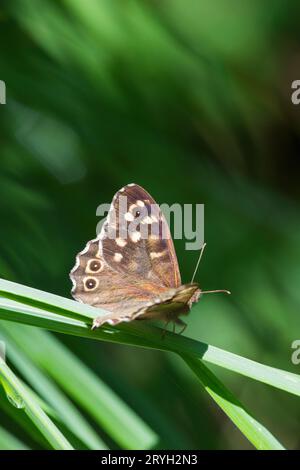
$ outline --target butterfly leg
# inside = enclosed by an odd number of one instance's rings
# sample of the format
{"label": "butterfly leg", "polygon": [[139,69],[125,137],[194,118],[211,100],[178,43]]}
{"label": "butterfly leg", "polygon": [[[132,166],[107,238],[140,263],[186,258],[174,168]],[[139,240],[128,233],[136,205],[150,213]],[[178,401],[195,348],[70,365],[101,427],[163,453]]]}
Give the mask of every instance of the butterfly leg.
{"label": "butterfly leg", "polygon": [[163,330],[162,329],[162,334],[161,339],[163,340],[165,337],[167,330],[167,328],[171,320],[167,319],[169,320],[166,320]]}
{"label": "butterfly leg", "polygon": [[180,319],[178,318],[177,317],[176,321],[174,324],[175,326],[175,323],[177,324],[182,326],[182,328],[178,333],[178,335],[184,334],[183,333],[187,327],[187,324]]}

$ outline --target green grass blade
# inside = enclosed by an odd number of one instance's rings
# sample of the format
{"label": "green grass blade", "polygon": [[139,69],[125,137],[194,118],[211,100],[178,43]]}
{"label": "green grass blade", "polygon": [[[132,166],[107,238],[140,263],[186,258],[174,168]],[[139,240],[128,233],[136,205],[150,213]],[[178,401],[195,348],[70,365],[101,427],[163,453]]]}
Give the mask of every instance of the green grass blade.
{"label": "green grass blade", "polygon": [[2,427],[0,427],[0,450],[27,450],[28,448],[27,446],[14,436],[7,431]]}
{"label": "green grass blade", "polygon": [[278,440],[260,423],[247,411],[241,403],[200,360],[199,360],[187,355],[181,355],[182,358],[196,375],[205,389],[214,400],[233,422],[237,427],[254,446],[260,450],[283,450],[284,448]]}
{"label": "green grass blade", "polygon": [[[108,326],[91,332],[90,326],[93,318],[101,314],[101,311],[90,306],[79,303],[4,280],[0,280],[0,293],[7,298],[22,299],[25,304],[4,299],[0,299],[0,318],[41,327],[54,331],[94,339],[170,351],[191,355],[227,369],[296,395],[300,396],[300,376],[286,371],[267,366],[213,346],[168,332],[164,339],[161,338],[161,329],[144,324],[133,323],[129,325],[119,325],[113,328]],[[35,308],[28,306],[38,303],[41,308]],[[60,298],[64,308],[59,309]],[[76,318],[72,319],[72,307]],[[68,317],[63,316],[68,309]],[[52,308],[50,302],[54,303]],[[81,317],[84,321],[77,319]]]}
{"label": "green grass blade", "polygon": [[21,411],[16,407],[11,405],[10,401],[8,400],[3,387],[2,388],[0,382],[0,409],[1,415],[4,414],[14,428],[18,429],[26,435],[32,442],[31,446],[34,448],[42,448],[46,449],[49,448],[49,444],[33,423],[26,414]]}
{"label": "green grass blade", "polygon": [[21,350],[25,353],[50,375],[71,397],[75,401],[90,414],[92,418],[102,426],[106,433],[122,447],[129,449],[145,449],[153,447],[157,443],[158,437],[122,400],[70,351],[55,338],[46,332],[29,328],[21,328],[16,325],[6,325],[2,322],[5,331],[9,331]]}
{"label": "green grass blade", "polygon": [[42,409],[35,401],[30,394],[1,357],[0,358],[0,377],[2,384],[9,396],[15,395],[11,400],[15,401],[17,396],[18,406],[23,407],[24,405],[24,411],[50,444],[54,449],[67,450],[71,450],[73,449],[71,445]]}
{"label": "green grass blade", "polygon": [[[36,365],[36,356],[34,362],[30,360],[28,350],[22,342],[22,328],[17,325],[1,322],[0,335],[0,339],[4,340],[6,344],[7,355],[14,365],[31,386],[54,409],[61,422],[80,440],[90,449],[104,449],[107,447],[97,434],[72,403],[56,385],[56,384],[47,377]],[[30,331],[26,328],[27,339],[31,340]],[[42,350],[41,339],[38,342]],[[52,351],[51,357],[55,361]],[[21,342],[21,347],[16,346]],[[37,333],[44,333],[37,330]],[[45,412],[48,411],[42,406]]]}
{"label": "green grass blade", "polygon": [[62,424],[63,424],[62,421],[54,408],[53,408],[47,403],[26,383],[19,378],[20,381],[27,392],[31,397],[40,407],[48,416],[51,419]]}
{"label": "green grass blade", "polygon": [[[77,302],[57,295],[32,288],[6,280],[0,279],[0,295],[6,298],[24,303],[24,304],[44,309],[49,312],[61,314],[65,316],[69,316],[72,318],[78,318],[82,320],[91,319],[95,318],[95,309],[88,305]],[[105,310],[97,309],[100,315],[106,313]]]}

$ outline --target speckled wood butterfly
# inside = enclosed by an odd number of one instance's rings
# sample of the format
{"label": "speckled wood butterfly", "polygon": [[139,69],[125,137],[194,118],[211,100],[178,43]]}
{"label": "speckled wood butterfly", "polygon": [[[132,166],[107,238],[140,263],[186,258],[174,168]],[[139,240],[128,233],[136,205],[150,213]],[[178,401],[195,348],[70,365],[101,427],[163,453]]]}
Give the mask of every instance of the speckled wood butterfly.
{"label": "speckled wood butterfly", "polygon": [[106,309],[109,313],[94,320],[93,328],[99,327],[105,323],[112,325],[133,320],[152,319],[159,319],[181,325],[185,328],[186,324],[178,316],[188,314],[193,304],[198,301],[201,294],[209,292],[229,292],[227,291],[202,291],[197,283],[182,284],[176,255],[173,242],[166,219],[152,197],[141,187],[135,184],[129,184],[115,194],[106,219],[97,238],[88,242],[84,250],[79,253],[76,258],[76,263],[70,274],[73,284],[72,295],[78,301]]}

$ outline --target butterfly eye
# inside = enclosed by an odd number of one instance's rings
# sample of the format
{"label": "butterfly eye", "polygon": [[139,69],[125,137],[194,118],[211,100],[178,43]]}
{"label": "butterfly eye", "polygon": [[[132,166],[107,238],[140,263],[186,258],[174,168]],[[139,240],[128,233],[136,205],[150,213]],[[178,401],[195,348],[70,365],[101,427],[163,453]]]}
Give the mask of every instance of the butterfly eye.
{"label": "butterfly eye", "polygon": [[86,288],[89,290],[91,290],[95,288],[97,283],[95,279],[93,278],[88,278],[85,283]]}

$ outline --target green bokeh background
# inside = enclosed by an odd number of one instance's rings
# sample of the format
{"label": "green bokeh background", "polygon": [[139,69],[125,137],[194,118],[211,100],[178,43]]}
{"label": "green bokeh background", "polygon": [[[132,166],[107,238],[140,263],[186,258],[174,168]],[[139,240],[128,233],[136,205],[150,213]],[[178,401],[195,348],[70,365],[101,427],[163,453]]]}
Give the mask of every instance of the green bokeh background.
{"label": "green bokeh background", "polygon": [[[300,367],[291,363],[291,343],[300,337],[299,155],[300,145],[300,109],[291,103],[291,82],[300,78],[299,7],[292,0],[242,1],[166,0],[162,1],[102,0],[10,0],[0,6],[0,79],[7,83],[7,104],[0,107],[0,273],[3,278],[65,296],[70,296],[69,272],[74,263],[75,254],[95,235],[97,205],[109,201],[119,188],[130,182],[138,183],[147,189],[159,203],[204,203],[206,250],[197,277],[203,289],[228,288],[233,296],[206,296],[194,307],[188,319],[187,335],[275,367],[299,373]],[[159,448],[190,449],[247,449],[250,445],[209,398],[177,359],[167,354],[73,338],[60,337],[74,352],[124,399],[160,436]],[[299,403],[297,398],[214,367],[217,373],[254,414],[288,448],[300,448]],[[185,251],[185,240],[175,242],[183,281],[189,281],[198,255],[195,251]],[[11,422],[8,414],[0,408],[0,424],[34,446]]]}

